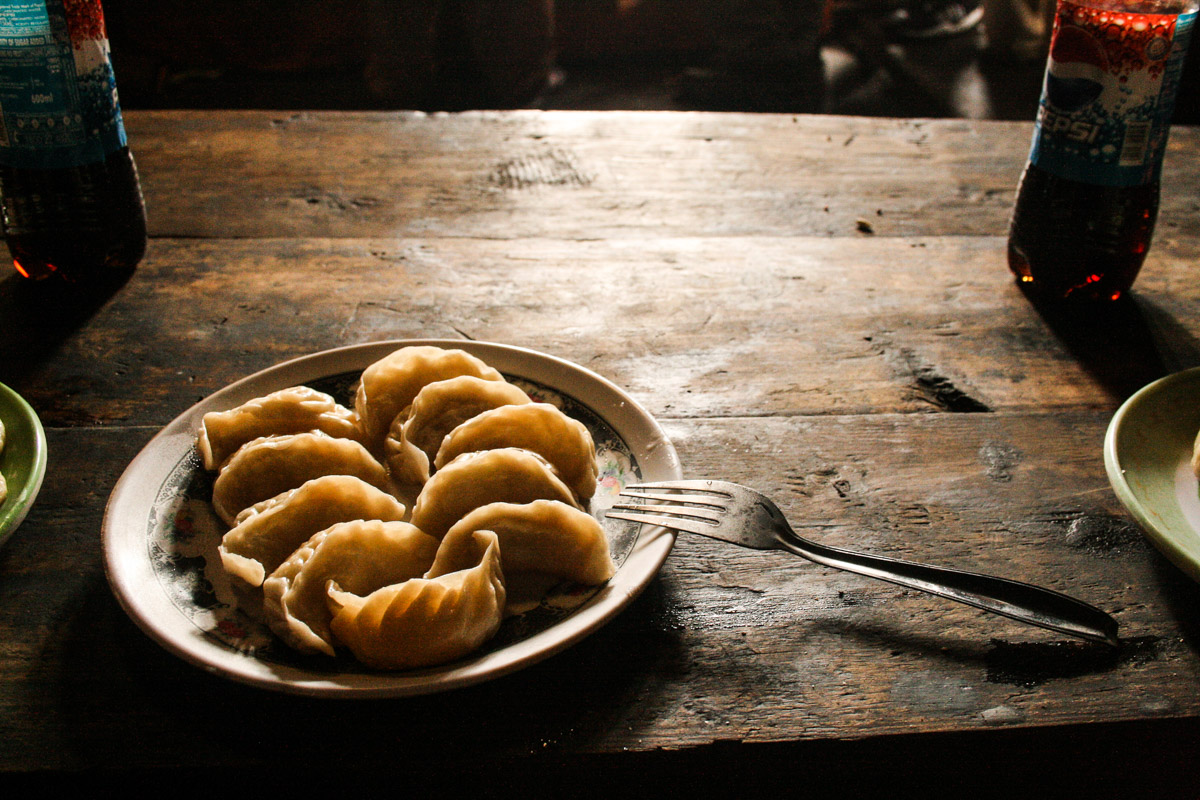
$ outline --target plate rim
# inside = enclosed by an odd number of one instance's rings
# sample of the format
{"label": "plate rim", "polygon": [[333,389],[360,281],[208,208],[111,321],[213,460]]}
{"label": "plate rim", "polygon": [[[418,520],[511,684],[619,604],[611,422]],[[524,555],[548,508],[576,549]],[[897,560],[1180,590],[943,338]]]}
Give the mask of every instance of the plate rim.
{"label": "plate rim", "polygon": [[[1192,579],[1200,582],[1200,559],[1183,546],[1176,535],[1166,528],[1149,513],[1130,485],[1120,449],[1120,439],[1127,422],[1137,411],[1156,398],[1164,396],[1166,391],[1181,383],[1200,382],[1200,367],[1194,367],[1166,375],[1151,382],[1129,396],[1114,414],[1106,430],[1103,451],[1106,474],[1117,498],[1138,523],[1144,534],[1163,555]],[[1200,531],[1192,531],[1196,535],[1200,535]]]}
{"label": "plate rim", "polygon": [[[347,361],[346,371],[363,368],[399,347],[426,345],[465,350],[485,359],[499,355],[501,371],[515,363],[541,365],[542,370],[566,370],[591,381],[618,401],[607,414],[566,385],[546,384],[579,400],[625,438],[630,427],[636,427],[641,440],[654,436],[656,448],[649,458],[639,452],[639,465],[661,479],[677,479],[682,473],[677,453],[657,421],[644,407],[613,382],[579,364],[528,348],[487,341],[447,339],[397,339],[346,345],[290,358],[239,379],[202,398],[160,429],[129,463],[109,495],[102,523],[102,546],[106,578],[123,611],[153,640],[180,658],[205,671],[260,688],[310,696],[364,698],[399,697],[446,691],[498,678],[541,661],[590,635],[624,610],[657,575],[676,541],[673,531],[643,525],[632,550],[615,578],[632,563],[639,573],[626,581],[611,581],[576,611],[533,636],[473,658],[422,671],[327,674],[259,661],[199,636],[196,641],[183,641],[152,616],[155,607],[170,602],[162,590],[155,598],[139,597],[116,527],[127,498],[149,489],[136,483],[155,455],[187,430],[192,440],[201,415],[232,400],[267,379],[278,380],[330,362]],[[619,424],[609,414],[615,411],[623,415]],[[149,559],[134,566],[140,570],[149,567]],[[327,374],[309,374],[307,381]],[[517,371],[515,377],[531,377]]]}
{"label": "plate rim", "polygon": [[[19,419],[29,430],[32,440],[32,457],[22,485],[14,493],[13,486],[9,485],[9,495],[0,506],[7,506],[0,514],[0,546],[4,545],[22,523],[35,502],[44,481],[48,459],[48,443],[43,425],[35,410],[21,395],[7,385],[0,383],[0,399],[16,411]],[[8,432],[5,439],[12,435]]]}

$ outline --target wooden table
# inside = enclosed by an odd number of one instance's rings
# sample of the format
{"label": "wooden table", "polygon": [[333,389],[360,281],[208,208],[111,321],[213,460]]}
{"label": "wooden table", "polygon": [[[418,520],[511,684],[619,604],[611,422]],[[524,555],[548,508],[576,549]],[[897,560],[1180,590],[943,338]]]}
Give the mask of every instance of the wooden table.
{"label": "wooden table", "polygon": [[[0,282],[0,378],[33,404],[48,430],[51,463],[39,502],[0,554],[0,770],[125,781],[131,772],[214,783],[255,778],[384,776],[409,789],[478,774],[530,778],[540,787],[625,784],[624,792],[769,786],[768,775],[848,793],[876,783],[953,789],[1058,781],[1104,794],[1115,786],[1166,788],[1195,773],[1200,747],[1200,590],[1147,543],[1106,482],[1100,444],[1112,413],[1131,392],[1160,375],[1200,363],[1200,131],[1178,128],[1171,138],[1158,234],[1131,308],[1100,325],[1063,325],[1039,313],[1013,285],[1004,262],[1004,230],[1031,127],[1014,123],[672,113],[470,113],[458,115],[130,112],[129,134],[142,174],[153,239],[141,269],[112,295],[70,312],[42,303],[12,276]],[[254,689],[206,674],[161,650],[122,613],[105,580],[99,537],[106,499],[123,469],[160,427],[217,388],[285,358],[380,339],[441,337],[514,343],[577,362],[623,386],[665,426],[688,476],[738,480],[772,495],[801,530],[830,544],[1016,577],[1100,604],[1120,621],[1124,646],[1116,653],[921,594],[779,556],[684,537],[640,599],[602,630],[550,660],[490,683],[435,696],[364,702],[307,699]]]}

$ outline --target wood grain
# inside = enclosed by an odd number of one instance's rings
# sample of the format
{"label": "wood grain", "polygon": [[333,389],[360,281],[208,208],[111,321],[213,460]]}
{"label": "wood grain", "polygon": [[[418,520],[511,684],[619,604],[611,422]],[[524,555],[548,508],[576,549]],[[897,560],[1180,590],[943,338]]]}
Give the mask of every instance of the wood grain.
{"label": "wood grain", "polygon": [[[216,764],[245,767],[277,759],[329,726],[346,726],[337,752],[364,759],[396,714],[424,718],[421,751],[428,755],[453,738],[457,753],[491,755],[537,750],[543,741],[568,754],[696,748],[727,740],[768,743],[881,736],[921,730],[987,730],[1195,714],[1200,667],[1192,650],[1200,608],[1200,592],[1147,546],[1105,487],[1094,442],[1107,421],[1101,413],[1017,414],[673,420],[667,428],[690,474],[744,481],[776,497],[799,531],[827,543],[1018,577],[1067,591],[1109,609],[1122,624],[1122,651],[1072,642],[939,599],[815,566],[783,554],[746,551],[703,539],[683,538],[676,545],[659,580],[625,613],[598,634],[546,663],[487,685],[447,695],[363,706],[285,698],[208,677],[158,648],[128,621],[105,587],[95,536],[112,481],[152,431],[143,429],[53,431],[46,497],[0,555],[0,635],[7,667],[0,675],[0,693],[11,712],[0,717],[0,768],[96,768],[111,762],[143,767]],[[288,714],[289,726],[246,752],[241,748],[279,713]],[[491,709],[465,737],[458,719],[486,699]],[[73,726],[59,748],[45,750],[46,735],[67,719]],[[180,735],[190,740],[182,751],[167,744]],[[508,714],[528,702],[537,712]],[[147,744],[132,753],[126,747],[135,738]]]}
{"label": "wood grain", "polygon": [[0,382],[18,382],[49,424],[164,424],[204,395],[280,360],[343,345],[388,339],[442,338],[498,341],[532,348],[578,362],[616,381],[659,417],[881,413],[1115,407],[1134,390],[1169,371],[1200,363],[1195,310],[1200,299],[1195,283],[1178,279],[1200,255],[1192,240],[1164,241],[1147,264],[1135,307],[1085,326],[1060,327],[1042,317],[1012,285],[997,237],[871,238],[850,239],[758,237],[596,241],[439,239],[155,240],[145,263],[122,290],[75,326],[55,302],[34,296],[14,277],[0,283],[0,311],[13,330],[0,344]]}
{"label": "wood grain", "polygon": [[[1158,376],[1200,363],[1197,133],[1182,128],[1173,136],[1160,230],[1131,303],[1090,319],[1039,311],[1014,287],[1004,262],[1004,225],[1029,136],[1024,126],[997,123],[707,114],[474,113],[457,115],[132,112],[130,135],[143,174],[154,237],[145,262],[123,287],[70,302],[11,277],[0,281],[0,379],[31,401],[50,432],[50,470],[38,503],[0,557],[0,772],[182,769],[261,775],[298,768],[317,740],[342,774],[378,775],[384,764],[426,777],[471,763],[541,778],[599,772],[637,781],[654,772],[726,780],[798,766],[842,787],[873,776],[930,777],[961,757],[953,777],[963,785],[995,768],[1036,781],[1069,759],[1106,787],[1119,775],[1186,776],[1200,747],[1200,590],[1149,546],[1107,486],[1100,448],[1111,414],[1130,393]],[[125,466],[163,424],[218,388],[279,361],[337,346],[396,338],[487,340],[525,346],[582,364],[619,384],[663,423],[688,475],[741,481],[775,497],[799,531],[831,544],[1031,580],[1098,604],[1119,618],[1125,646],[1113,653],[920,594],[772,554],[681,538],[661,574],[632,607],[595,635],[541,664],[485,685],[433,697],[373,703],[326,703],[248,689],[190,667],[157,646],[127,618],[106,586],[99,539],[106,499]],[[419,736],[396,720],[420,720]]]}
{"label": "wood grain", "polygon": [[[254,237],[362,237],[366,236],[603,239],[701,235],[707,237],[761,235],[854,237],[865,219],[876,236],[1003,235],[1028,147],[1032,124],[775,115],[623,112],[479,112],[449,115],[390,113],[139,112],[129,116],[130,144],[142,170],[151,229],[157,236]],[[1200,174],[1194,154],[1200,147],[1197,131],[1184,127],[1174,131],[1165,172],[1161,226],[1197,232],[1190,192]]]}

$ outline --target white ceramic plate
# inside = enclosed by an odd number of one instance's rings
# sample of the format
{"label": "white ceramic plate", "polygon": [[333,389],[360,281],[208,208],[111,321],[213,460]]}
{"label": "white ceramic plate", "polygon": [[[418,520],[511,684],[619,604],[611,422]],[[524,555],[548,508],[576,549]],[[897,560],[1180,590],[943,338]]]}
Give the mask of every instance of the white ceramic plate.
{"label": "white ceramic plate", "polygon": [[[640,405],[609,381],[573,363],[524,349],[495,344],[434,340],[382,342],[341,348],[288,361],[236,382],[205,399],[168,424],[129,465],[112,493],[104,519],[103,540],[107,574],[119,602],[134,621],[168,650],[204,669],[250,685],[306,695],[380,697],[432,693],[492,679],[545,658],[591,633],[626,607],[654,577],[673,546],[673,533],[604,519],[603,514],[626,481],[679,479],[680,469],[676,453],[656,422]],[[601,471],[600,485],[590,509],[603,523],[619,570],[606,585],[583,594],[559,595],[532,612],[507,620],[493,642],[468,659],[428,670],[384,673],[361,667],[348,656],[336,658],[297,655],[273,637],[248,608],[240,608],[215,550],[225,530],[210,507],[212,477],[202,470],[193,443],[204,413],[228,409],[275,390],[302,384],[326,391],[352,407],[352,386],[363,369],[399,347],[415,344],[464,349],[483,359],[540,401],[555,403],[588,426],[595,438]]]}
{"label": "white ceramic plate", "polygon": [[1106,472],[1117,496],[1139,523],[1152,543],[1170,560],[1195,580],[1200,580],[1200,487],[1190,464],[1194,442],[1200,430],[1200,367],[1167,376],[1144,387],[1129,398],[1114,416],[1107,431],[1104,449]]}
{"label": "white ceramic plate", "polygon": [[47,459],[46,437],[38,416],[25,400],[7,386],[0,384],[0,421],[5,429],[4,444],[0,452],[0,474],[4,477],[7,489],[6,497],[0,504],[0,545],[7,541],[24,519],[37,497],[46,471]]}

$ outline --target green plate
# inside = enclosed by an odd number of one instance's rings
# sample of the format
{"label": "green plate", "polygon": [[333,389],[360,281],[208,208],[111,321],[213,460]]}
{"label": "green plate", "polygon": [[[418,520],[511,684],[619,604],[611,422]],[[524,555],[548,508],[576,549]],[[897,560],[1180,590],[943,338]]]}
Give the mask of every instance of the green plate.
{"label": "green plate", "polygon": [[1200,367],[1167,376],[1143,388],[1130,397],[1115,414],[1107,431],[1104,449],[1106,470],[1111,484],[1120,501],[1137,520],[1152,543],[1171,561],[1195,580],[1200,581],[1200,486],[1191,467],[1193,446],[1200,429]]}
{"label": "green plate", "polygon": [[47,448],[44,430],[36,414],[26,401],[4,384],[0,384],[0,418],[5,428],[4,448],[0,452],[0,471],[7,484],[7,497],[0,505],[0,546],[8,539],[24,519],[39,492],[45,473],[47,461]]}

